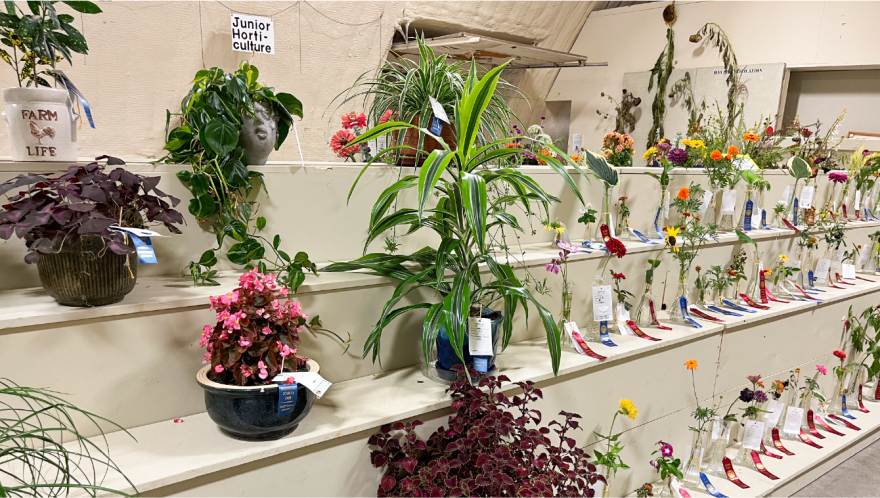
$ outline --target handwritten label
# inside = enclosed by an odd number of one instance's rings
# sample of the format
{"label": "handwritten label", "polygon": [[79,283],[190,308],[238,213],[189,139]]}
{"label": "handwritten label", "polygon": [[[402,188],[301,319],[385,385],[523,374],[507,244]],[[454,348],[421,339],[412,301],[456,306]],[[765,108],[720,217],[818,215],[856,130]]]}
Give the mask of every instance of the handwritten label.
{"label": "handwritten label", "polygon": [[830,266],[831,262],[829,259],[823,258],[818,263],[816,267],[815,276],[816,282],[823,283],[827,281],[828,273]]}
{"label": "handwritten label", "polygon": [[745,427],[745,434],[742,445],[747,449],[756,450],[760,450],[760,448],[763,436],[764,426],[764,422],[762,421],[747,420]]}
{"label": "handwritten label", "polygon": [[613,320],[612,299],[612,285],[605,285],[603,286],[592,286],[593,300],[593,317],[596,322],[609,321]]}
{"label": "handwritten label", "polygon": [[430,104],[431,102],[433,112],[436,118],[437,118],[448,124],[450,123],[449,119],[443,107],[433,96],[429,96]]}
{"label": "handwritten label", "polygon": [[803,418],[803,414],[804,410],[802,408],[792,407],[788,407],[784,425],[783,432],[787,434],[796,435],[800,433],[801,422]]}
{"label": "handwritten label", "polygon": [[234,51],[274,55],[274,23],[272,19],[268,17],[257,16],[235,13],[230,13],[231,25],[231,34],[232,48]]}
{"label": "handwritten label", "polygon": [[800,206],[804,209],[810,209],[812,200],[814,195],[814,186],[806,186],[802,188],[800,198]]}
{"label": "handwritten label", "polygon": [[770,400],[767,405],[764,409],[770,413],[765,413],[763,417],[768,426],[774,426],[777,424],[785,405],[775,400]]}
{"label": "handwritten label", "polygon": [[873,242],[864,245],[861,250],[858,261],[858,265],[861,267],[868,263],[870,256]]}
{"label": "handwritten label", "polygon": [[583,136],[581,133],[577,133],[572,135],[572,147],[573,145],[575,151],[579,151],[582,147],[583,141]]}
{"label": "handwritten label", "polygon": [[721,215],[731,215],[735,213],[735,207],[737,192],[736,190],[728,190],[723,192],[722,200]]}
{"label": "handwritten label", "polygon": [[716,440],[722,436],[723,432],[723,422],[721,416],[715,416],[713,420],[713,427],[711,435],[711,440]]}
{"label": "handwritten label", "polygon": [[475,317],[468,317],[469,344],[469,351],[471,355],[490,356],[494,354],[492,341],[491,326],[491,320],[487,318]]}

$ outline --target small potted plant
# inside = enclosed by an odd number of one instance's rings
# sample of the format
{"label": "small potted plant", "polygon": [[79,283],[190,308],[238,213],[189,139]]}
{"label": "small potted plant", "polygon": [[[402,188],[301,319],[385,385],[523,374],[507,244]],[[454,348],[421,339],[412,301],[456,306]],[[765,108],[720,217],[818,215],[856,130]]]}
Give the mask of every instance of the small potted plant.
{"label": "small potted plant", "polygon": [[[65,59],[72,64],[72,53],[88,54],[88,46],[84,37],[72,24],[76,20],[73,15],[56,12],[54,1],[30,1],[28,13],[12,2],[6,2],[6,13],[0,13],[0,40],[7,48],[0,49],[0,57],[11,66],[16,73],[18,87],[2,89],[6,110],[6,120],[14,161],[74,161],[78,160],[76,128],[77,115],[73,108],[68,90],[51,88],[55,65]],[[88,1],[61,1],[78,13],[93,14],[102,12],[98,6]],[[86,104],[86,114],[90,112]]]}
{"label": "small potted plant", "polygon": [[307,315],[303,313],[299,303],[287,300],[290,290],[279,283],[275,275],[261,273],[255,268],[239,277],[239,287],[227,294],[210,298],[212,310],[216,312],[216,324],[203,327],[200,345],[206,348],[204,367],[197,373],[197,381],[204,390],[206,409],[212,420],[228,435],[237,439],[254,441],[278,439],[293,432],[310,411],[316,395],[296,380],[296,374],[284,382],[289,385],[297,384],[292,406],[280,407],[280,388],[272,379],[284,372],[319,372],[318,363],[299,354],[300,332],[303,328],[312,330]]}
{"label": "small potted plant", "polygon": [[[135,286],[139,259],[130,236],[114,227],[144,228],[150,223],[164,225],[171,233],[181,233],[176,225],[184,223],[182,215],[172,208],[180,201],[157,189],[160,178],[137,175],[119,167],[106,174],[104,165],[94,162],[84,166],[70,166],[66,172],[54,175],[22,174],[0,185],[0,196],[6,195],[8,201],[0,210],[0,239],[7,240],[14,234],[25,241],[28,249],[24,262],[37,265],[41,282],[46,292],[65,306],[99,306],[121,301]],[[121,159],[101,155],[97,160],[106,159],[106,165],[121,166],[125,164]]]}

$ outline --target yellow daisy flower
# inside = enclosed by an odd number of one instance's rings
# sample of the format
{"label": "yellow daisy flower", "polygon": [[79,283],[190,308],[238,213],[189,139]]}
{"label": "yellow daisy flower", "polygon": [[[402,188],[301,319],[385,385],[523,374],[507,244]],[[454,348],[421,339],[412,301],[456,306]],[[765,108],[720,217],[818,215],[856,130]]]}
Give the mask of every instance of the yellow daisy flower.
{"label": "yellow daisy flower", "polygon": [[788,257],[784,254],[780,254],[779,257],[782,262],[787,262],[789,261]]}
{"label": "yellow daisy flower", "polygon": [[632,402],[628,399],[622,399],[619,401],[620,409],[619,413],[628,417],[634,421],[638,415],[638,411]]}
{"label": "yellow daisy flower", "polygon": [[666,230],[667,234],[665,238],[668,247],[672,249],[673,252],[677,252],[681,249],[676,245],[676,237],[680,229],[675,227],[667,227]]}

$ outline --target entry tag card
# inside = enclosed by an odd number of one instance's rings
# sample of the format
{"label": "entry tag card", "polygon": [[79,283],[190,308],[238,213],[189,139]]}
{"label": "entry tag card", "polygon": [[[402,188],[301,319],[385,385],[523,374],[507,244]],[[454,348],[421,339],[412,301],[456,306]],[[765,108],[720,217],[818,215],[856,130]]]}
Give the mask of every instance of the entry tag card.
{"label": "entry tag card", "polygon": [[612,305],[612,285],[606,285],[604,286],[592,286],[593,298],[593,317],[596,322],[610,321],[614,320]]}
{"label": "entry tag card", "polygon": [[774,426],[777,424],[780,417],[785,406],[784,403],[781,403],[775,400],[771,400],[764,409],[771,413],[765,413],[763,417],[768,426]]}
{"label": "entry tag card", "polygon": [[429,98],[432,108],[435,117],[444,122],[448,124],[450,123],[449,119],[445,110],[441,104],[432,96],[429,96]]}
{"label": "entry tag card", "polygon": [[636,334],[630,329],[626,323],[631,319],[629,313],[621,302],[616,305],[616,320],[618,323],[618,327],[622,335],[630,335],[635,336]]}
{"label": "entry tag card", "polygon": [[723,432],[723,422],[721,416],[715,416],[713,420],[714,420],[713,427],[711,435],[711,439],[712,441],[716,440],[722,436]]}
{"label": "entry tag card", "polygon": [[[713,193],[710,191],[705,191],[698,211],[701,216],[704,215],[708,207],[712,204]],[[668,211],[668,200],[667,202],[667,213]]]}
{"label": "entry tag card", "polygon": [[814,186],[804,186],[801,192],[800,201],[800,206],[805,209],[811,209],[811,202],[814,195]]}
{"label": "entry tag card", "polygon": [[861,192],[857,191],[855,195],[854,207],[857,212],[860,208],[861,196]]}
{"label": "entry tag card", "polygon": [[803,418],[803,408],[793,407],[788,407],[783,430],[784,433],[794,435],[799,435],[800,432],[801,422]]}
{"label": "entry tag card", "polygon": [[859,255],[858,264],[861,267],[868,263],[870,257],[871,249],[872,242],[868,243],[863,246]]}
{"label": "entry tag card", "polygon": [[849,264],[842,264],[842,278],[847,279],[855,279],[856,277],[855,265]]}
{"label": "entry tag card", "polygon": [[762,227],[762,222],[764,214],[763,210],[754,209],[751,219],[751,229],[757,229]]}
{"label": "entry tag card", "polygon": [[791,196],[792,190],[791,186],[789,185],[790,186],[786,186],[784,191],[779,202],[777,203],[780,204],[787,205]]}
{"label": "entry tag card", "polygon": [[722,202],[721,215],[731,215],[735,213],[735,203],[737,194],[737,190],[728,190],[723,193]]}
{"label": "entry tag card", "polygon": [[331,382],[325,379],[317,372],[287,372],[275,376],[272,381],[279,384],[279,387],[285,386],[288,378],[293,377],[295,381],[293,385],[300,384],[307,388],[314,393],[316,397],[320,399],[327,391],[332,386]]}
{"label": "entry tag card", "polygon": [[491,320],[487,318],[475,317],[468,317],[469,349],[469,354],[476,356],[490,356],[494,353],[493,348],[491,330]]}
{"label": "entry tag card", "polygon": [[837,249],[832,252],[832,257],[831,261],[830,270],[835,271],[840,270],[841,266],[844,256],[845,251],[842,249]]}
{"label": "entry tag card", "polygon": [[764,422],[762,421],[747,420],[745,427],[745,434],[742,445],[748,449],[759,451],[763,436],[764,426]]}
{"label": "entry tag card", "polygon": [[827,282],[828,272],[830,268],[831,260],[822,258],[817,265],[815,274],[817,282],[822,283]]}

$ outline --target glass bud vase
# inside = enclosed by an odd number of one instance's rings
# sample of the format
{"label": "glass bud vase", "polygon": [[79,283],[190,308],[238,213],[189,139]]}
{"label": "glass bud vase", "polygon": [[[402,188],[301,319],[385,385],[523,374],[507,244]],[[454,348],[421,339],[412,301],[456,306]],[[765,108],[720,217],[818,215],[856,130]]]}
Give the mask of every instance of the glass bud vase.
{"label": "glass bud vase", "polygon": [[652,298],[651,294],[652,290],[654,269],[652,265],[650,265],[645,268],[645,289],[635,309],[633,320],[639,327],[646,327],[652,325],[653,321],[651,316],[650,305]]}
{"label": "glass bud vase", "polygon": [[614,495],[611,494],[612,477],[612,473],[611,468],[606,466],[601,466],[604,468],[601,472],[605,479],[605,485],[602,491],[602,497],[607,498]]}
{"label": "glass bud vase", "polygon": [[662,228],[667,225],[668,212],[668,208],[670,200],[670,194],[666,188],[662,188],[660,191],[659,201],[650,214],[650,220],[652,220],[652,224],[647,228],[647,234],[650,234],[650,238],[656,238],[664,241],[665,235]]}
{"label": "glass bud vase", "polygon": [[682,482],[685,487],[695,489],[700,489],[702,485],[700,475],[704,444],[704,431],[693,431],[693,438],[690,453],[685,455],[683,459],[682,473],[683,475]]}
{"label": "glass bud vase", "polygon": [[[806,209],[804,202],[799,202],[797,219],[799,225],[806,225],[807,221],[805,213]],[[807,178],[804,183],[797,195],[797,199],[803,199],[803,195],[804,189],[811,187],[811,179]],[[816,206],[816,199],[814,195],[811,201],[811,206]]]}
{"label": "glass bud vase", "polygon": [[829,403],[828,412],[831,414],[842,415],[842,396],[845,392],[844,384],[846,375],[844,372],[844,375],[836,380],[835,386],[833,390],[827,398]]}
{"label": "glass bud vase", "polygon": [[[736,455],[732,462],[733,463],[739,465],[745,466],[751,468],[753,464],[751,457],[751,449],[746,448],[744,444],[745,436],[744,431],[741,438],[742,440],[742,445],[737,451]],[[749,416],[748,418],[743,420],[743,424],[747,420],[754,420],[757,418],[754,416]]]}
{"label": "glass bud vase", "polygon": [[706,209],[703,217],[702,222],[705,225],[716,223],[717,218],[716,214],[716,210],[720,208],[721,198],[721,190],[710,187],[712,194],[710,205]]}
{"label": "glass bud vase", "polygon": [[847,406],[850,409],[859,409],[859,402],[858,397],[862,387],[865,384],[867,375],[865,369],[861,367],[858,367],[858,371],[852,375],[852,377],[846,390]]}
{"label": "glass bud vase", "polygon": [[848,220],[852,219],[854,214],[853,211],[854,199],[855,193],[853,188],[851,188],[851,180],[847,180],[845,184],[843,196],[840,209],[841,209],[841,215],[844,211],[846,214],[845,218]]}
{"label": "glass bud vase", "polygon": [[710,461],[705,471],[707,474],[719,477],[726,478],[726,472],[722,462],[726,455],[727,448],[730,441],[731,430],[734,425],[734,421],[724,421],[719,418],[714,421],[715,424],[721,424],[720,431],[717,428],[713,430],[713,437],[716,433],[720,432],[720,435],[710,443]]}
{"label": "glass bud vase", "polygon": [[573,291],[574,283],[570,282],[563,282],[562,293],[562,303],[560,324],[558,324],[559,330],[563,332],[561,336],[562,345],[571,346],[571,339],[568,334],[564,332],[564,323],[571,321],[571,311],[573,296]]}
{"label": "glass bud vase", "polygon": [[797,276],[799,286],[805,289],[809,286],[809,274],[813,267],[813,252],[815,251],[805,246],[801,248],[801,250],[798,268],[800,269]]}
{"label": "glass bud vase", "polygon": [[772,220],[769,226],[773,229],[780,229],[785,227],[782,221],[783,213],[775,210],[779,204],[773,206]]}
{"label": "glass bud vase", "polygon": [[767,223],[767,219],[771,216],[767,211],[767,207],[764,202],[765,196],[765,190],[763,186],[759,186],[755,192],[754,209],[755,216],[752,218],[760,220],[757,227],[753,222],[752,229],[763,228],[764,223]]}
{"label": "glass bud vase", "polygon": [[683,297],[686,301],[688,297],[688,281],[683,278],[679,281],[674,300],[669,307],[669,314],[671,322],[679,324],[685,324],[689,322],[684,317],[681,310],[681,301]]}
{"label": "glass bud vase", "polygon": [[[778,420],[776,426],[781,439],[792,440],[799,440],[798,434],[789,434],[784,431],[785,423],[789,407],[797,407],[797,400],[798,390],[790,388],[787,391],[787,396],[784,407]],[[768,435],[770,434],[770,430],[768,430]],[[785,392],[782,396],[786,396]]]}
{"label": "glass bud vase", "polygon": [[858,199],[859,199],[857,212],[855,216],[858,219],[863,221],[869,219],[870,217],[868,213],[868,202],[867,202],[870,191],[866,183],[859,191],[858,195]]}
{"label": "glass bud vase", "polygon": [[[593,288],[605,285],[605,275],[596,275],[589,295],[587,299],[587,309],[585,325],[581,329],[585,341],[596,342],[601,342],[600,327],[601,323],[594,319],[593,300]],[[612,319],[607,321],[607,328],[609,332],[616,330],[616,322]],[[613,310],[613,302],[612,307]]]}
{"label": "glass bud vase", "polygon": [[681,498],[676,495],[674,488],[672,486],[672,482],[675,477],[670,474],[663,481],[660,488],[659,492],[656,496],[660,498]]}
{"label": "glass bud vase", "polygon": [[873,240],[869,240],[866,244],[870,244],[869,255],[868,260],[865,264],[858,268],[858,273],[863,274],[868,274],[872,275],[876,273],[877,269],[878,247],[880,247],[880,244],[875,243]]}
{"label": "glass bud vase", "polygon": [[801,423],[801,426],[804,431],[809,434],[810,428],[809,428],[807,415],[808,411],[812,409],[813,394],[811,389],[807,388],[803,389],[803,393],[800,400],[799,407],[803,409],[803,415]]}
{"label": "glass bud vase", "polygon": [[756,213],[760,213],[756,200],[756,194],[754,190],[751,189],[747,190],[744,204],[742,214],[739,218],[738,227],[744,230],[752,230],[760,228],[760,226],[756,226],[754,215]]}
{"label": "glass bud vase", "polygon": [[760,277],[763,270],[762,259],[762,252],[757,250],[755,259],[752,260],[752,266],[749,279],[747,282],[744,293],[756,303],[761,303],[761,298]]}
{"label": "glass bud vase", "polygon": [[718,229],[724,231],[732,231],[737,225],[735,216],[736,204],[734,201],[734,206],[733,213],[725,214],[721,212],[724,208],[723,203],[724,195],[730,193],[735,196],[736,192],[735,190],[727,189],[722,192],[720,196],[717,194],[714,196],[718,209],[717,219]]}

